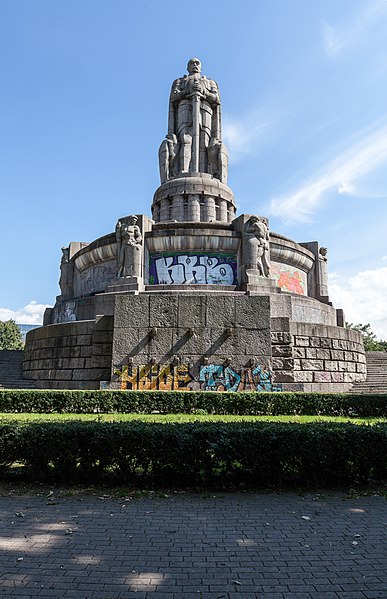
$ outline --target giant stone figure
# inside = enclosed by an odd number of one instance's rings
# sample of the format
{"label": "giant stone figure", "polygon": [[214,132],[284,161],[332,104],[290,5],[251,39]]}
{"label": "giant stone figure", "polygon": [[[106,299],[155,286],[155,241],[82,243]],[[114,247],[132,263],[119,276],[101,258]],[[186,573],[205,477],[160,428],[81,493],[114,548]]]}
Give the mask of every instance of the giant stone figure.
{"label": "giant stone figure", "polygon": [[201,75],[201,63],[199,59],[193,58],[188,62],[187,69],[189,74],[175,80],[172,86],[169,103],[168,133],[160,148],[160,170],[162,183],[179,174],[205,172],[212,174],[224,183],[227,181],[228,155],[225,147],[221,140],[221,114],[219,90],[216,82]]}

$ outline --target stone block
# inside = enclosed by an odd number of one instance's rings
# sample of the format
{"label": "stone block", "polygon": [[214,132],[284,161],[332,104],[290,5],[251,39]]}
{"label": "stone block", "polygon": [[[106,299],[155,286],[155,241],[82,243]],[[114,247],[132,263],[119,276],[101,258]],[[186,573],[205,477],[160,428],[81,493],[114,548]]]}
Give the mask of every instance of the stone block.
{"label": "stone block", "polygon": [[322,371],[324,367],[324,362],[321,360],[315,360],[301,359],[301,366],[302,370],[306,370],[317,371],[317,370]]}
{"label": "stone block", "polygon": [[[272,356],[275,357],[291,357],[292,355],[292,347],[289,345],[280,345],[276,346],[272,346]],[[302,356],[294,356],[294,351],[292,356],[297,357],[304,357],[304,353]],[[299,348],[303,351],[304,351],[303,348]]]}
{"label": "stone block", "polygon": [[206,296],[199,295],[197,296],[179,295],[178,300],[178,327],[201,327],[205,326],[206,310]]}
{"label": "stone block", "polygon": [[272,344],[280,345],[281,344],[290,344],[292,340],[292,335],[288,332],[272,332],[271,335],[271,340]]}
{"label": "stone block", "polygon": [[79,348],[80,352],[80,354],[79,355],[83,357],[90,357],[92,354],[92,346],[84,346]]}
{"label": "stone block", "polygon": [[290,330],[290,322],[289,318],[283,317],[274,317],[272,318],[271,319],[271,330],[274,332],[289,332]]}
{"label": "stone block", "polygon": [[356,372],[356,363],[348,362],[338,362],[338,370],[342,372],[352,372],[350,373]]}
{"label": "stone block", "polygon": [[331,374],[330,372],[321,371],[317,371],[313,373],[315,382],[330,382],[332,381]]}
{"label": "stone block", "polygon": [[342,372],[331,372],[331,378],[332,382],[337,382],[335,383],[344,382],[344,373]]}
{"label": "stone block", "polygon": [[144,327],[149,326],[149,295],[143,294],[139,295],[131,294],[117,294],[115,298],[114,319],[114,328],[127,328],[143,326]]}
{"label": "stone block", "polygon": [[310,346],[314,348],[319,348],[321,345],[321,338],[317,337],[311,337],[310,340]]}
{"label": "stone block", "polygon": [[317,349],[316,356],[319,359],[329,360],[331,357],[331,353],[329,349],[325,349],[319,348],[321,349]]}
{"label": "stone block", "polygon": [[344,360],[345,356],[344,351],[342,350],[331,350],[331,359],[334,360]]}
{"label": "stone block", "polygon": [[149,327],[176,327],[178,323],[178,297],[165,294],[160,295],[156,294],[150,296],[149,311]]}
{"label": "stone block", "polygon": [[[293,347],[292,350],[292,354],[294,358],[305,358],[306,354],[306,348],[302,347]],[[273,354],[274,356],[274,353]]]}
{"label": "stone block", "polygon": [[88,361],[85,365],[86,368],[108,368],[110,371],[111,361],[111,357],[105,356],[92,356],[91,358],[87,359]]}
{"label": "stone block", "polygon": [[314,347],[306,348],[305,350],[305,354],[306,358],[311,359],[315,359],[317,356],[317,349],[314,345]]}
{"label": "stone block", "polygon": [[209,327],[235,327],[236,319],[235,297],[215,296],[208,295],[206,306],[206,325]]}
{"label": "stone block", "polygon": [[270,298],[267,296],[235,296],[236,322],[236,326],[252,329],[265,329],[270,327]]}
{"label": "stone block", "polygon": [[106,355],[112,354],[112,343],[100,343],[98,344],[94,344],[92,347],[92,351],[93,355],[97,356]]}
{"label": "stone block", "polygon": [[151,328],[148,332],[150,336],[150,340],[147,348],[149,356],[155,357],[158,362],[162,363],[164,360],[164,356],[169,355],[173,353],[174,337],[174,329],[170,328],[164,328],[158,327],[156,336],[151,336]]}
{"label": "stone block", "polygon": [[296,346],[301,347],[309,347],[310,345],[310,338],[305,336],[300,336],[296,335],[295,338],[294,342]]}
{"label": "stone block", "polygon": [[[74,370],[72,378],[73,381],[88,380],[106,380],[110,379],[110,369],[104,368],[95,368],[90,369],[86,369]],[[62,371],[65,372],[67,371]]]}
{"label": "stone block", "polygon": [[321,338],[320,341],[320,347],[322,348],[326,348],[328,349],[332,347],[332,340],[328,338]]}
{"label": "stone block", "polygon": [[344,378],[344,382],[356,382],[357,380],[357,378],[356,373],[352,372],[343,372]]}
{"label": "stone block", "polygon": [[218,329],[210,329],[204,326],[203,326],[190,329],[185,327],[178,328],[173,331],[173,342],[171,346],[171,351],[173,355],[182,355],[186,356],[197,355],[202,355],[205,353],[209,355],[219,353],[224,353],[224,343],[227,339],[223,336],[214,347],[213,340],[217,340],[223,331],[223,328],[218,331]]}
{"label": "stone block", "polygon": [[313,373],[314,372],[297,370],[293,374],[295,383],[296,382],[312,382],[313,380]]}
{"label": "stone block", "polygon": [[234,346],[234,352],[237,353],[242,352],[248,356],[257,354],[270,355],[271,351],[271,347],[270,330],[268,329],[255,330],[247,329],[237,329],[237,334],[234,338],[235,341]]}
{"label": "stone block", "polygon": [[295,382],[294,379],[294,373],[290,371],[286,371],[276,370],[278,371],[273,371],[272,378],[273,383],[288,382]]}
{"label": "stone block", "polygon": [[332,372],[334,371],[338,371],[338,362],[333,360],[325,360],[324,364],[325,366],[325,370],[328,371]]}
{"label": "stone block", "polygon": [[133,356],[143,348],[143,346],[149,343],[148,334],[146,329],[145,339],[143,333],[140,338],[139,329],[134,328],[132,329],[116,329],[112,349],[113,356],[126,356],[130,355]]}
{"label": "stone block", "polygon": [[272,364],[273,370],[292,370],[294,366],[294,363],[292,358],[273,358],[272,360]]}
{"label": "stone block", "polygon": [[367,369],[366,364],[361,363],[357,363],[356,366],[356,371],[359,373],[366,373],[367,371]]}

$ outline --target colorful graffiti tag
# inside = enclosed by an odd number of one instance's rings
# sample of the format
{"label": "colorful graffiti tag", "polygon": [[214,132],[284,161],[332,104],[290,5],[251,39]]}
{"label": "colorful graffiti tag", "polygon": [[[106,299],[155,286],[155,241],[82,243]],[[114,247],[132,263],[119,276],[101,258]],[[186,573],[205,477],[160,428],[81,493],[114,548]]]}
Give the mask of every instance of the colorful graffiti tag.
{"label": "colorful graffiti tag", "polygon": [[227,391],[231,392],[244,391],[282,391],[281,385],[273,385],[271,381],[271,373],[260,366],[242,368],[237,370],[225,365],[204,365],[200,367],[198,379],[192,375],[188,364],[146,364],[144,365],[124,365],[119,369],[114,370],[122,390],[171,390],[190,391],[193,382],[197,388],[199,385],[202,390],[209,391]]}
{"label": "colorful graffiti tag", "polygon": [[151,254],[149,262],[149,284],[178,285],[188,284],[236,285],[237,279],[237,267],[236,256],[231,254],[195,254],[186,253],[182,254]]}
{"label": "colorful graffiti tag", "polygon": [[271,262],[271,267],[270,271],[275,280],[277,285],[284,291],[290,292],[302,295],[307,295],[307,277],[306,273],[293,267],[289,267],[279,263]]}
{"label": "colorful graffiti tag", "polygon": [[202,389],[208,391],[229,391],[233,392],[242,391],[280,391],[281,388],[272,384],[270,371],[266,370],[259,366],[244,368],[237,371],[229,366],[219,365],[207,365],[201,367],[200,371],[199,380]]}
{"label": "colorful graffiti tag", "polygon": [[177,365],[167,364],[156,364],[154,365],[148,364],[146,365],[125,365],[120,369],[115,370],[115,374],[118,378],[122,390],[179,390],[181,391],[190,390],[186,385],[193,380],[188,369],[188,365],[181,364]]}

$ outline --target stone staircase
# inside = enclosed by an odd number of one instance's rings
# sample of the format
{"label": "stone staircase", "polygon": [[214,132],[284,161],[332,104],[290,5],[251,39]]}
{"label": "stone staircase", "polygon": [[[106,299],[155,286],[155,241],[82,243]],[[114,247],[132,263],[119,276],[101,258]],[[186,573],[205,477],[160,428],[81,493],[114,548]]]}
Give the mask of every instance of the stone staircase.
{"label": "stone staircase", "polygon": [[0,350],[0,389],[21,389],[36,388],[35,381],[24,379],[22,369],[24,350]]}
{"label": "stone staircase", "polygon": [[366,352],[367,370],[367,379],[363,382],[354,384],[350,392],[360,394],[387,394],[387,352],[378,351],[380,352]]}

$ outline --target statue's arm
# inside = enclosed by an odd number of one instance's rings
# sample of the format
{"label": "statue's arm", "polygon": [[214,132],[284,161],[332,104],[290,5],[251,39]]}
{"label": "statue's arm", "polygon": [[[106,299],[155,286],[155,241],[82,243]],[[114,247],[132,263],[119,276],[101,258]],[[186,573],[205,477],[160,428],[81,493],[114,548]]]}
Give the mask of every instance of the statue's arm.
{"label": "statue's arm", "polygon": [[184,87],[182,84],[182,79],[176,79],[173,84],[171,90],[170,101],[173,103],[179,101],[184,98],[186,97],[186,95]]}
{"label": "statue's arm", "polygon": [[220,104],[220,98],[218,86],[216,82],[211,80],[207,83],[209,84],[206,88],[206,99],[215,104]]}

